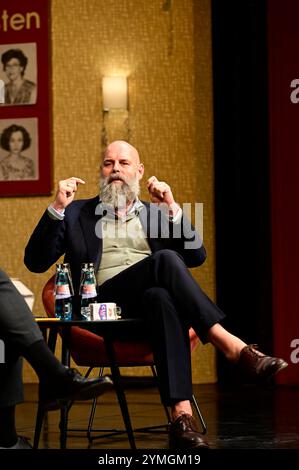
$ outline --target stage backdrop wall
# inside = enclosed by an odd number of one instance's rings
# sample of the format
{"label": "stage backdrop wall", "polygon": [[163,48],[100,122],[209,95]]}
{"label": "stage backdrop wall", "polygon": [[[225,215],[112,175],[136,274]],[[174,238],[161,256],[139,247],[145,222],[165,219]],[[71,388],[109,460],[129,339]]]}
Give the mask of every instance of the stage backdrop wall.
{"label": "stage backdrop wall", "polygon": [[[200,270],[194,270],[194,274],[211,298],[215,296],[214,207],[212,131],[212,106],[210,0],[174,0],[170,1],[148,0],[51,0],[53,134],[53,167],[54,181],[74,175],[83,178],[86,182],[77,197],[91,197],[97,193],[98,168],[103,126],[103,119],[101,107],[101,79],[103,75],[124,74],[129,77],[129,114],[109,117],[106,128],[109,138],[130,138],[130,142],[138,148],[146,169],[145,179],[152,175],[169,182],[179,202],[204,202],[204,239],[208,252],[208,260]],[[40,275],[29,273],[23,264],[23,250],[29,236],[43,211],[54,197],[43,197],[1,198],[2,221],[0,235],[1,248],[0,265],[12,276],[21,278],[36,295],[35,314],[42,312],[40,297],[42,287],[53,271]],[[216,381],[214,351],[211,346],[199,347],[193,356],[194,383]],[[35,379],[35,375],[26,369],[26,380],[31,381]],[[147,197],[144,189],[141,196]]]}

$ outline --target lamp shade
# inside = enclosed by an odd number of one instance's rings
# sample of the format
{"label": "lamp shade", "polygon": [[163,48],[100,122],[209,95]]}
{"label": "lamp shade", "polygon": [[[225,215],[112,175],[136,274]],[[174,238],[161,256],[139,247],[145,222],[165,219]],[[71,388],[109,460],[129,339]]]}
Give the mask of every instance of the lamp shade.
{"label": "lamp shade", "polygon": [[127,109],[127,78],[120,76],[110,76],[106,77],[103,77],[102,85],[103,97],[103,110],[108,111],[111,109]]}

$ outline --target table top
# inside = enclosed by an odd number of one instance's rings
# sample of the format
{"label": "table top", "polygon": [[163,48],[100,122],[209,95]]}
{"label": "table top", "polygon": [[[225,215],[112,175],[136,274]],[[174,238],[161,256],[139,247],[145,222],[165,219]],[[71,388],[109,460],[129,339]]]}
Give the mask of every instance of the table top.
{"label": "table top", "polygon": [[108,325],[115,324],[127,324],[128,322],[133,323],[139,323],[143,321],[142,319],[138,318],[123,318],[115,320],[61,320],[55,317],[40,317],[36,316],[38,317],[34,317],[36,322],[39,323],[48,325],[54,324],[70,326],[82,326],[88,324],[110,324]]}
{"label": "table top", "polygon": [[127,331],[138,330],[140,326],[144,325],[144,320],[137,318],[132,318],[112,320],[95,320],[91,321],[83,320],[61,320],[54,317],[35,317],[35,320],[41,328],[46,328],[65,329],[67,330],[75,326],[83,328],[96,333],[106,333],[119,331],[123,330]]}

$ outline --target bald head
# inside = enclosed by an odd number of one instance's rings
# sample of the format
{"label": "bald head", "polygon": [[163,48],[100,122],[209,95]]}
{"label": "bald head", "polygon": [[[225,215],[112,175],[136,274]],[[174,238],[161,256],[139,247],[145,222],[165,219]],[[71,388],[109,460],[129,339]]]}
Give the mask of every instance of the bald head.
{"label": "bald head", "polygon": [[139,155],[137,149],[127,142],[122,140],[118,140],[109,144],[105,150],[103,156],[103,161],[107,157],[111,155],[116,155],[119,157],[123,156],[126,157],[130,157],[131,161],[136,165],[140,164],[140,160]]}

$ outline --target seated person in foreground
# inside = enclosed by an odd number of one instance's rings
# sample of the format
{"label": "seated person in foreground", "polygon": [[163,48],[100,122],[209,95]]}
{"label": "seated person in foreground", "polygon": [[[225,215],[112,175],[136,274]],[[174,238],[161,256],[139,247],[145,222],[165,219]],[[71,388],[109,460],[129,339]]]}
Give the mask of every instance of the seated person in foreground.
{"label": "seated person in foreground", "polygon": [[82,377],[80,373],[74,369],[64,367],[52,353],[44,340],[41,332],[33,317],[31,312],[23,298],[4,272],[0,269],[0,334],[1,346],[4,345],[4,362],[0,360],[0,449],[28,449],[32,447],[26,438],[17,435],[15,423],[15,408],[17,404],[23,402],[22,363],[22,356],[28,361],[38,375],[39,381],[39,401],[46,411],[58,409],[72,400],[86,400],[102,394],[108,389],[112,389],[112,380],[108,377],[89,379]]}

